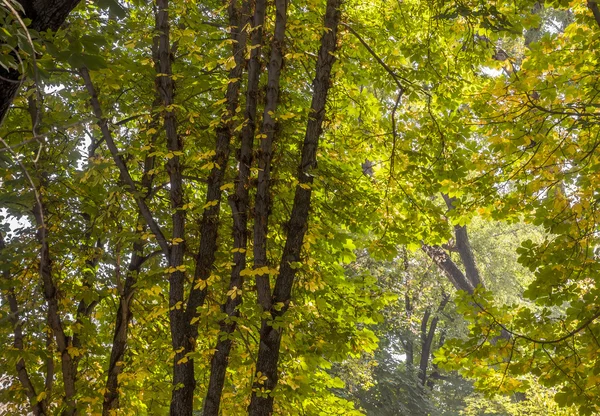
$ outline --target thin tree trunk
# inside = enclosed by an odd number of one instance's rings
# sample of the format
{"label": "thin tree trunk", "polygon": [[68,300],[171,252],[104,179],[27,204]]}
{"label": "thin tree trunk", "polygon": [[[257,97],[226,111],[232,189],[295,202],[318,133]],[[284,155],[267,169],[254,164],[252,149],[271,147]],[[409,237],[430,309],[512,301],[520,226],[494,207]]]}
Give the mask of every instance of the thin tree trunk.
{"label": "thin tree trunk", "polygon": [[[41,246],[40,255],[40,273],[44,297],[47,304],[48,323],[53,332],[61,359],[61,365],[63,380],[66,402],[66,408],[61,414],[68,416],[76,414],[76,403],[75,399],[76,393],[75,387],[76,371],[72,358],[68,350],[72,343],[71,337],[66,335],[59,312],[57,293],[57,289],[53,280],[52,273],[52,261],[50,256],[47,231],[48,225],[45,221],[45,210],[40,200],[34,205],[34,216],[36,225],[38,230],[36,234],[38,242]],[[44,187],[45,181],[42,177],[40,186]]]}
{"label": "thin tree trunk", "polygon": [[[196,384],[194,370],[194,360],[189,355],[194,349],[195,341],[198,335],[198,308],[203,306],[207,291],[204,283],[211,273],[214,265],[218,234],[220,206],[223,180],[229,159],[231,139],[233,135],[233,120],[239,100],[240,81],[244,69],[247,32],[244,27],[249,19],[250,2],[244,0],[240,9],[236,0],[231,0],[228,7],[229,21],[231,29],[231,38],[234,42],[233,47],[233,57],[236,65],[230,70],[228,87],[226,93],[226,113],[216,130],[215,156],[213,158],[213,167],[209,175],[206,200],[208,204],[203,213],[200,228],[200,243],[196,258],[196,265],[192,287],[185,308],[174,308],[176,320],[172,322],[173,346],[176,352],[173,375],[176,388],[173,392],[171,404],[171,416],[191,416],[193,409],[193,397]],[[183,303],[183,290],[177,287],[177,292],[172,291],[173,295],[180,296]]]}
{"label": "thin tree trunk", "polygon": [[[296,272],[291,263],[300,261],[300,254],[303,240],[307,227],[313,178],[310,171],[316,167],[316,154],[325,114],[325,107],[331,80],[331,72],[335,59],[334,52],[336,48],[338,28],[341,15],[340,8],[341,0],[328,0],[325,15],[325,32],[321,39],[321,45],[317,59],[316,74],[313,83],[314,90],[312,99],[311,110],[304,141],[298,175],[299,184],[296,188],[294,201],[288,227],[288,233],[272,298],[272,305],[269,311],[273,320],[283,315],[288,309]],[[273,413],[273,397],[272,392],[278,382],[278,364],[282,330],[265,323],[261,328],[256,373],[259,377],[255,377],[249,412],[249,416],[267,416]]]}
{"label": "thin tree trunk", "polygon": [[[479,272],[476,266],[474,255],[471,248],[467,232],[467,227],[457,225],[454,227],[455,233],[455,245],[465,269],[465,275],[474,288],[482,284]],[[453,210],[455,198],[452,198],[445,194],[442,194],[449,211]]]}
{"label": "thin tree trunk", "polygon": [[[119,364],[122,360],[126,347],[128,327],[132,317],[130,307],[134,290],[135,277],[146,258],[141,255],[144,243],[136,242],[133,247],[133,252],[128,269],[124,286],[119,299],[119,307],[117,312],[107,376],[106,389],[103,401],[103,415],[106,415],[118,407],[118,376],[122,369]],[[166,259],[170,258],[171,249],[159,226],[154,219],[143,194],[138,191],[125,163],[117,148],[102,111],[96,90],[90,76],[89,71],[83,67],[80,72],[90,97],[91,106],[96,117],[103,137],[120,172],[121,179],[128,188],[137,203],[139,214],[138,224],[143,219],[154,234],[161,249]],[[144,174],[142,178],[142,186],[146,191],[144,195],[148,195],[152,185],[152,178],[147,174],[154,167],[154,157],[146,157],[144,164]],[[157,106],[160,102],[156,101],[153,105]]]}
{"label": "thin tree trunk", "polygon": [[[47,305],[47,320],[55,338],[58,350],[61,356],[61,365],[66,405],[61,413],[66,416],[76,415],[76,390],[75,385],[77,373],[77,359],[73,358],[69,352],[69,348],[74,347],[74,338],[65,333],[59,311],[58,296],[58,290],[52,276],[52,262],[48,240],[48,227],[46,212],[42,197],[38,190],[34,189],[36,196],[36,202],[33,208],[33,212],[36,228],[37,226],[36,239],[40,245],[39,268],[43,294]],[[36,136],[41,122],[41,114],[38,110],[38,103],[35,98],[30,98],[28,102],[28,108],[32,123],[32,131]],[[48,173],[43,171],[37,171],[38,189],[47,187],[47,181]],[[25,172],[28,178],[30,173]]]}
{"label": "thin tree trunk", "polygon": [[[186,354],[191,348],[181,348],[189,343],[184,330],[185,324],[183,310],[183,303],[185,279],[184,257],[185,249],[185,215],[183,193],[183,181],[179,154],[183,148],[183,143],[177,132],[177,125],[175,112],[171,107],[174,103],[174,83],[172,78],[169,9],[169,0],[157,0],[156,30],[159,34],[158,45],[158,61],[157,88],[164,106],[163,119],[168,151],[172,155],[167,162],[167,170],[169,174],[169,194],[171,210],[172,234],[173,242],[168,260],[170,269],[169,286],[170,327],[173,348],[176,353],[173,359],[173,386],[171,404],[171,414],[191,414],[193,407],[193,395],[195,387],[193,364],[182,364],[186,359]],[[191,378],[185,370],[186,366],[191,366]]]}
{"label": "thin tree trunk", "polygon": [[[122,370],[120,363],[123,359],[127,345],[128,331],[129,324],[133,316],[131,309],[131,305],[135,289],[134,285],[137,281],[137,276],[143,264],[149,257],[143,257],[144,241],[141,239],[133,243],[133,252],[128,267],[125,280],[123,287],[119,287],[119,304],[115,320],[115,326],[112,344],[103,403],[103,416],[109,416],[112,410],[119,408],[118,377]],[[153,169],[155,160],[154,156],[147,156],[144,162],[144,171],[142,179],[142,188],[146,190],[146,195],[149,195],[152,188],[153,177],[147,173]],[[138,215],[138,228],[144,232],[146,228],[141,214]]]}
{"label": "thin tree trunk", "polygon": [[[412,368],[414,365],[414,345],[412,337],[409,330],[407,333],[407,338],[405,343],[406,359],[406,363],[409,368]],[[410,300],[408,293],[405,293],[405,309],[409,324],[411,321],[413,311],[413,307]]]}
{"label": "thin tree trunk", "polygon": [[[9,268],[3,268],[1,277],[4,283],[9,285],[6,291],[6,296],[10,310],[9,321],[13,328],[14,339],[13,344],[15,349],[22,351],[24,347],[23,334],[21,318],[16,295],[13,287],[10,283],[11,280]],[[46,415],[46,400],[37,401],[38,395],[29,375],[25,360],[21,357],[16,364],[16,369],[18,378],[26,394],[29,399],[31,412],[37,416]],[[5,248],[5,242],[2,233],[0,233],[0,255]],[[9,261],[3,264],[8,265]]]}
{"label": "thin tree trunk", "polygon": [[229,200],[233,215],[234,263],[231,273],[227,300],[220,309],[228,316],[219,323],[220,327],[220,333],[211,362],[209,385],[204,403],[204,416],[218,416],[229,356],[233,341],[230,336],[236,330],[236,319],[239,315],[238,308],[242,301],[242,296],[237,292],[243,288],[244,279],[241,273],[246,267],[246,259],[249,198],[249,180],[256,120],[260,71],[260,59],[265,11],[265,0],[256,0],[253,22],[252,50],[248,67],[248,83],[246,96],[245,123],[242,129],[241,138],[241,144],[238,163],[239,169],[235,193]]}
{"label": "thin tree trunk", "polygon": [[450,298],[444,294],[436,314],[431,321],[428,331],[427,328],[428,322],[430,315],[430,309],[427,310],[423,319],[421,327],[421,337],[422,341],[420,362],[419,367],[419,379],[422,386],[425,386],[427,378],[427,370],[432,350],[433,341],[439,320],[439,315],[443,310],[447,304]]}
{"label": "thin tree trunk", "polygon": [[[282,65],[283,65],[283,48],[285,40],[285,32],[287,20],[287,0],[276,0],[276,18],[275,29],[271,47],[271,55],[268,70],[268,76],[265,106],[263,116],[263,125],[261,131],[264,136],[261,140],[258,158],[258,179],[255,205],[254,244],[253,252],[254,256],[254,268],[258,269],[268,266],[267,259],[267,248],[268,220],[270,208],[270,175],[273,144],[276,130],[276,122],[273,116],[277,108]],[[271,291],[268,273],[256,277],[257,292],[259,303],[266,312],[271,308]]]}

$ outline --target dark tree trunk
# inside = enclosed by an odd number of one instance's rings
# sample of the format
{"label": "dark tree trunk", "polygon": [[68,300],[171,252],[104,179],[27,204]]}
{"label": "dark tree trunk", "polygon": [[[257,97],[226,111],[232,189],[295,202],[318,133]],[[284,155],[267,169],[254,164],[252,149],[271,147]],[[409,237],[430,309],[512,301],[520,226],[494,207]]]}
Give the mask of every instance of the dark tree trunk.
{"label": "dark tree trunk", "polygon": [[[61,357],[61,365],[63,380],[66,403],[66,407],[61,414],[70,416],[76,414],[75,390],[76,370],[72,358],[68,351],[72,343],[71,338],[65,333],[59,311],[57,293],[57,289],[52,276],[52,260],[51,260],[47,234],[48,226],[45,220],[46,216],[44,206],[39,198],[34,207],[34,213],[35,223],[38,230],[36,235],[38,242],[41,246],[40,253],[40,273],[44,297],[46,301],[47,307],[48,323],[54,335],[59,353]],[[40,186],[44,186],[44,181],[42,178]]]}
{"label": "dark tree trunk", "polygon": [[[404,343],[406,355],[406,363],[409,368],[412,368],[414,365],[414,344],[411,332],[407,330],[406,337],[407,337],[405,343]],[[413,307],[409,297],[408,292],[405,296],[405,307],[407,318],[410,323],[413,312]]]}
{"label": "dark tree trunk", "polygon": [[446,252],[440,246],[434,246],[422,245],[422,249],[447,276],[450,281],[457,290],[462,290],[470,294],[473,294],[474,288],[471,283]]}
{"label": "dark tree trunk", "polygon": [[241,273],[246,267],[246,255],[248,232],[249,183],[257,109],[260,73],[260,58],[265,16],[265,0],[257,0],[255,6],[252,37],[252,50],[248,67],[248,83],[246,96],[245,123],[242,129],[238,164],[239,168],[235,191],[229,201],[232,211],[233,220],[234,258],[234,265],[231,272],[228,295],[225,304],[220,308],[228,316],[220,322],[220,333],[211,362],[211,367],[209,383],[204,405],[204,411],[203,416],[218,416],[230,351],[233,343],[230,336],[236,329],[236,319],[239,315],[238,308],[242,301],[242,296],[237,292],[243,288],[244,279]]}
{"label": "dark tree trunk", "polygon": [[429,308],[426,312],[422,321],[421,330],[421,354],[419,366],[419,372],[418,374],[421,385],[425,386],[427,379],[427,370],[432,352],[432,347],[435,334],[439,320],[439,315],[443,310],[447,304],[450,298],[444,294],[436,314],[431,321],[428,330],[427,328],[429,319],[431,314]]}
{"label": "dark tree trunk", "polygon": [[[316,154],[325,114],[325,107],[331,80],[331,72],[335,58],[334,53],[336,49],[338,28],[341,14],[340,10],[341,0],[328,0],[324,19],[326,30],[321,39],[321,46],[318,54],[311,109],[302,150],[302,155],[298,173],[299,184],[296,188],[294,201],[288,227],[288,233],[272,298],[272,304],[278,308],[270,307],[270,313],[273,320],[283,315],[288,309],[296,271],[291,264],[299,261],[302,244],[307,227],[311,197],[311,187],[313,179],[310,171],[316,167]],[[260,373],[263,377],[255,377],[249,412],[249,416],[267,416],[273,413],[273,399],[272,390],[276,387],[278,379],[278,363],[282,329],[275,329],[266,322],[261,327],[259,347],[256,369],[256,374]]]}
{"label": "dark tree trunk", "polygon": [[173,350],[177,352],[173,359],[173,386],[170,413],[176,415],[191,414],[193,409],[193,395],[195,388],[195,379],[193,369],[193,362],[188,365],[186,355],[191,349],[184,330],[185,324],[183,310],[185,272],[183,267],[185,248],[185,215],[183,195],[183,183],[180,159],[178,153],[182,151],[183,144],[177,130],[176,113],[170,108],[174,103],[175,90],[172,77],[169,12],[169,0],[157,0],[156,28],[158,33],[158,48],[157,89],[161,99],[161,103],[165,109],[162,114],[167,146],[167,150],[172,154],[167,163],[167,170],[169,174],[169,195],[170,201],[172,230],[171,235],[174,242],[170,248],[168,263],[170,268],[169,287],[170,326]]}
{"label": "dark tree trunk", "polygon": [[[265,106],[263,116],[263,122],[261,133],[265,136],[261,139],[258,157],[258,166],[259,170],[255,205],[254,244],[253,252],[254,256],[254,268],[258,269],[267,266],[267,247],[268,219],[270,207],[270,178],[272,151],[276,127],[276,123],[273,117],[278,105],[280,80],[283,61],[283,48],[285,40],[285,30],[287,22],[287,0],[276,0],[276,20],[274,34],[271,46],[271,55],[268,67],[268,75]],[[266,312],[271,308],[271,291],[268,273],[256,277],[257,292],[259,303]]]}
{"label": "dark tree trunk", "polygon": [[[482,284],[473,253],[470,244],[467,232],[467,226],[460,226],[456,225],[454,228],[455,232],[455,247],[459,254],[464,267],[466,276],[470,283],[474,288]],[[455,198],[452,198],[445,194],[442,195],[447,205],[449,211],[453,210]]]}
{"label": "dark tree trunk", "polygon": [[[25,12],[24,17],[31,20],[30,28],[39,32],[43,32],[49,29],[55,31],[63,24],[68,15],[81,0],[19,0]],[[23,74],[16,70],[7,71],[0,67],[0,126],[13,100],[16,96],[22,80]]]}
{"label": "dark tree trunk", "polygon": [[[103,415],[108,415],[119,406],[118,383],[118,377],[122,369],[119,364],[123,359],[126,348],[128,332],[128,325],[132,318],[130,306],[134,295],[134,285],[136,281],[136,275],[146,259],[142,255],[144,245],[142,241],[133,243],[133,251],[128,268],[124,286],[120,288],[119,305],[117,312],[107,375],[106,388],[103,401]],[[125,163],[117,148],[104,116],[98,97],[97,92],[87,69],[83,67],[80,72],[90,97],[91,106],[96,117],[103,137],[120,172],[121,180],[129,189],[137,203],[139,213],[138,224],[145,222],[155,234],[164,255],[168,259],[171,251],[166,239],[152,215],[147,205],[146,197],[141,195],[149,195],[152,184],[152,178],[148,173],[154,166],[154,157],[146,157],[144,164],[144,173],[141,183],[145,193],[138,192]],[[90,152],[94,152],[99,142],[93,142]],[[160,104],[160,99],[154,101],[154,108]]]}
{"label": "dark tree trunk", "polygon": [[[0,278],[7,287],[6,296],[10,311],[9,320],[13,328],[14,339],[13,343],[13,347],[18,350],[23,350],[24,344],[23,339],[22,322],[16,295],[14,288],[11,283],[10,271],[8,267],[1,270]],[[37,401],[37,392],[32,382],[24,359],[20,358],[16,364],[16,369],[18,378],[29,400],[31,412],[36,416],[46,415],[46,400]],[[0,255],[5,248],[5,242],[2,233],[0,233]],[[4,262],[5,268],[11,262]]]}
{"label": "dark tree trunk", "polygon": [[[137,281],[137,277],[142,266],[149,257],[143,257],[144,241],[140,239],[133,243],[133,250],[126,274],[124,286],[119,288],[119,304],[116,316],[113,337],[113,341],[107,374],[106,389],[103,404],[103,416],[110,416],[111,410],[119,408],[118,377],[122,370],[122,366],[117,364],[122,361],[126,350],[129,324],[133,316],[131,309],[131,305],[135,291],[134,286]],[[147,156],[144,161],[144,171],[141,183],[146,195],[150,195],[154,177],[148,173],[155,167],[155,156]],[[140,233],[146,231],[143,216],[139,212],[137,222]],[[158,120],[150,122],[150,128],[158,128]],[[153,104],[154,108],[161,104],[158,99]],[[157,134],[151,140],[156,141]]]}
{"label": "dark tree trunk", "polygon": [[[184,310],[183,306],[179,309],[175,308],[177,319],[171,322],[174,348],[178,352],[174,361],[173,384],[178,387],[173,391],[170,415],[175,416],[191,416],[193,409],[193,397],[195,388],[194,361],[188,354],[194,351],[194,346],[198,333],[198,308],[202,306],[206,297],[206,288],[201,283],[207,280],[212,271],[216,253],[223,179],[228,165],[231,139],[233,135],[233,119],[239,100],[240,80],[242,76],[245,64],[244,54],[247,41],[247,32],[244,27],[249,18],[250,2],[244,0],[240,9],[236,0],[230,0],[228,8],[229,24],[232,29],[230,37],[234,40],[233,51],[235,65],[229,74],[229,81],[225,97],[227,112],[216,130],[215,156],[213,158],[214,165],[208,178],[206,202],[211,204],[203,211],[200,227],[200,244],[196,257],[196,265],[192,287]],[[177,288],[176,296],[183,295],[183,289]]]}

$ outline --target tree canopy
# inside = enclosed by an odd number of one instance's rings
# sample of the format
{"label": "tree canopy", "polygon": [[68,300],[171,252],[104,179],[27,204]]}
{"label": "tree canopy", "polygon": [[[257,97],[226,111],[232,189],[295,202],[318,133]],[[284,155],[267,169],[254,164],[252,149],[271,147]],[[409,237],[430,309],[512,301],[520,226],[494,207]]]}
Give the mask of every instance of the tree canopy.
{"label": "tree canopy", "polygon": [[42,1],[0,0],[0,302],[0,414],[205,415],[551,415],[600,414],[600,194],[600,83],[600,11],[596,1],[370,0],[154,0]]}

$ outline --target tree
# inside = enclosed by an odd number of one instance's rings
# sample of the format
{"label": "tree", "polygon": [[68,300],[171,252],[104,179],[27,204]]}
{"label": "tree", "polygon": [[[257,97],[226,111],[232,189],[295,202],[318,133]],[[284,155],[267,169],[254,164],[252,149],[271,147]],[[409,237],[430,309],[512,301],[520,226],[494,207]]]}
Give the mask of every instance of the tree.
{"label": "tree", "polygon": [[[26,43],[32,39],[28,36],[32,33],[40,33],[48,31],[55,32],[60,28],[69,14],[78,4],[80,0],[42,1],[19,1],[5,0],[1,7],[2,18],[8,23],[7,30],[0,39],[3,49],[0,68],[0,113],[0,123],[2,122],[26,75],[26,69],[23,61],[17,56],[26,50],[26,56],[35,56],[34,45]],[[26,27],[23,19],[27,19],[29,23]],[[36,72],[35,65],[33,71]]]}
{"label": "tree", "polygon": [[[460,289],[459,309],[473,324],[468,339],[453,342],[441,336],[444,310],[452,307],[452,286],[427,303],[403,302],[419,319],[418,338],[401,338],[415,368],[408,380],[430,390],[439,364],[478,378],[477,387],[512,392],[526,389],[532,374],[559,391],[557,401],[594,412],[597,319],[595,274],[596,218],[595,204],[596,94],[594,58],[595,6],[514,7],[513,2],[392,2],[313,0],[303,3],[234,0],[193,2],[159,0],[151,4],[135,1],[81,5],[68,16],[67,24],[45,38],[31,20],[32,30],[5,37],[1,63],[14,73],[14,59],[29,61],[33,72],[0,129],[2,261],[2,345],[12,345],[0,361],[9,378],[2,394],[14,414],[28,408],[36,414],[118,413],[190,415],[201,408],[205,414],[279,414],[358,413],[352,402],[337,395],[344,382],[329,370],[334,364],[371,353],[378,347],[375,331],[390,300],[371,273],[356,260],[356,253],[367,252],[372,259],[394,261],[400,247],[423,251],[440,266],[455,289]],[[493,219],[507,223],[521,222],[544,227],[543,238],[526,240],[519,251],[522,263],[536,273],[522,299],[517,284],[503,294],[473,247],[473,224]],[[495,257],[495,263],[507,274],[517,270]],[[432,364],[431,353],[443,338],[444,348]],[[474,347],[476,360],[459,358]],[[500,304],[509,298],[519,305],[511,308]],[[559,363],[573,363],[573,374]]]}

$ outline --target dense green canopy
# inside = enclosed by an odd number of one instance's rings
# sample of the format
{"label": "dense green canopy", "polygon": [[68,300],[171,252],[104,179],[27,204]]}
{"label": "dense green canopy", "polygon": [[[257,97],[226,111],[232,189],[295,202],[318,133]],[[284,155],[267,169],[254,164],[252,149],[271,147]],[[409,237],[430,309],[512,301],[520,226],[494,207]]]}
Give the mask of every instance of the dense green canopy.
{"label": "dense green canopy", "polygon": [[451,415],[555,415],[600,414],[600,286],[598,189],[600,184],[600,11],[595,1],[322,0],[158,0],[48,1],[0,0],[0,274],[0,414],[200,415]]}

